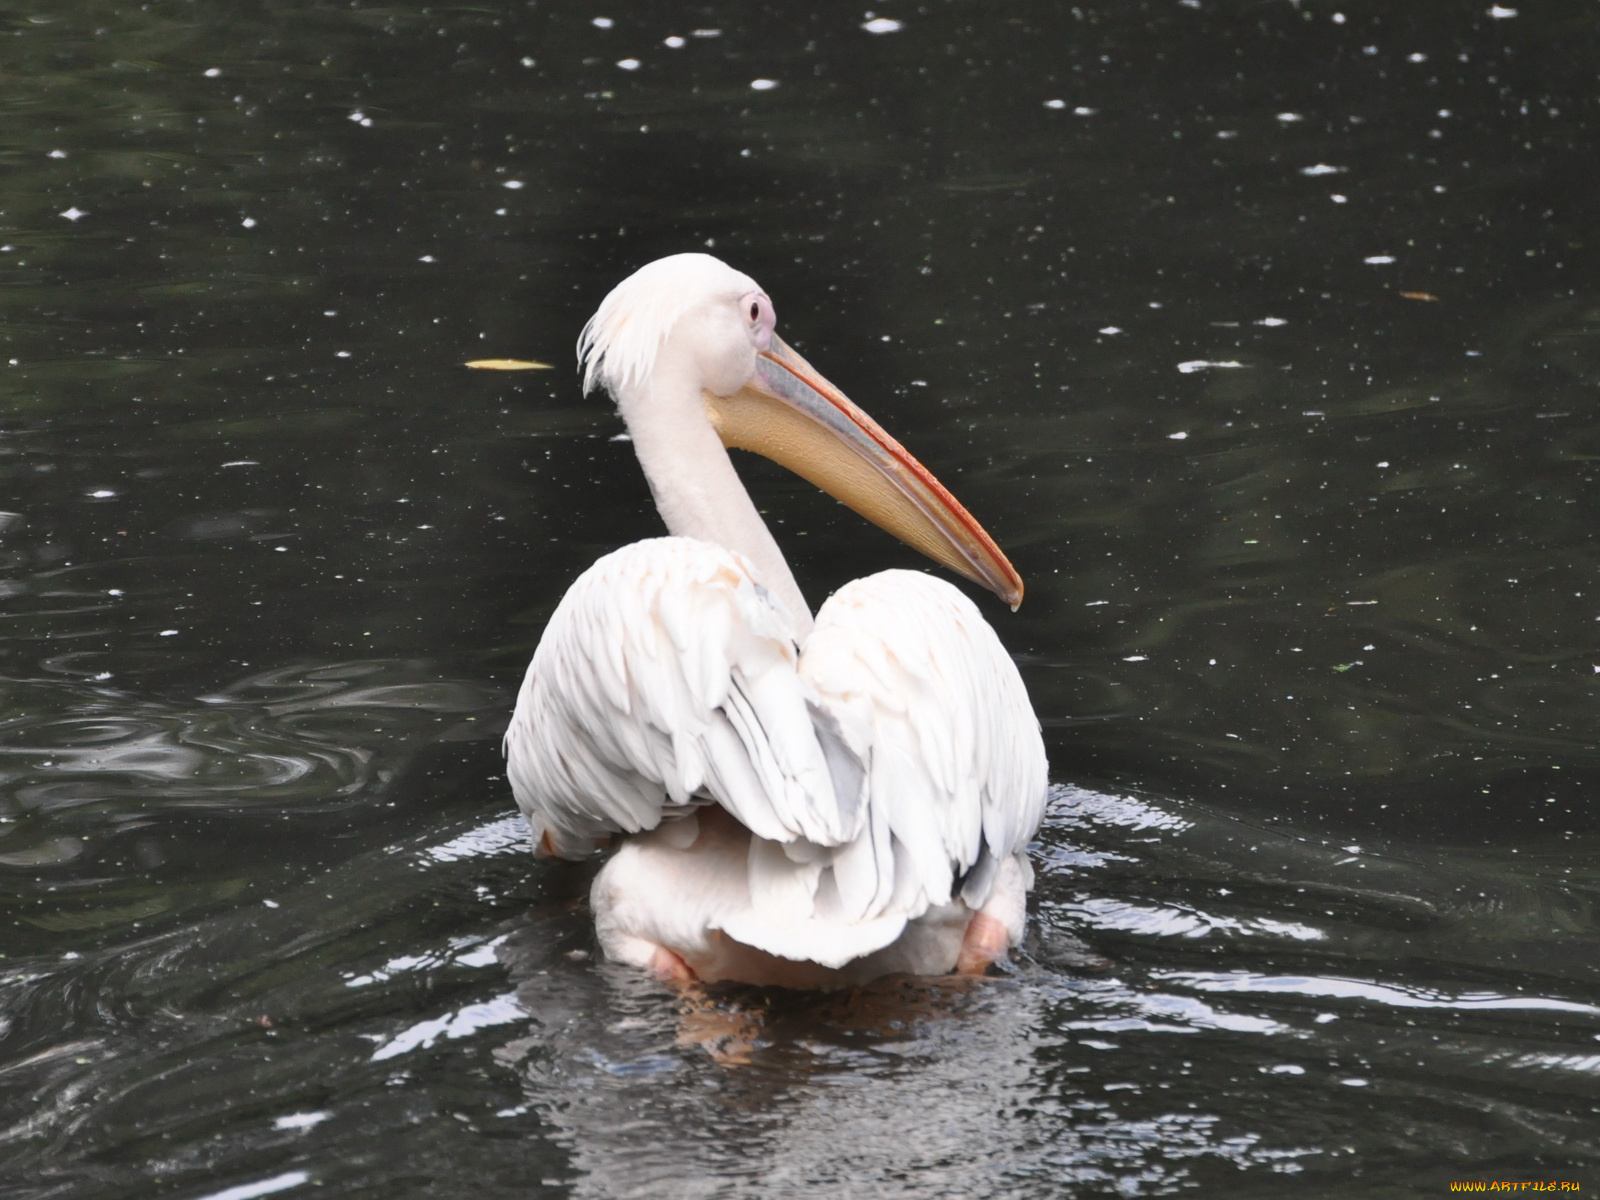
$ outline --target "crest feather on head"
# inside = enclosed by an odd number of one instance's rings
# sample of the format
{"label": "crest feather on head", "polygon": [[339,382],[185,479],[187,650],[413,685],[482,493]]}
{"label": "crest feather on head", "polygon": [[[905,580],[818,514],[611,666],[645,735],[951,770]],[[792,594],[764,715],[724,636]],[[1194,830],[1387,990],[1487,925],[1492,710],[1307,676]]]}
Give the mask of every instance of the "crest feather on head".
{"label": "crest feather on head", "polygon": [[577,343],[577,356],[583,371],[583,387],[586,394],[603,384],[614,396],[619,388],[640,384],[651,372],[657,354],[679,320],[705,300],[721,295],[737,296],[760,288],[754,281],[709,254],[683,253],[652,261],[622,281],[606,297],[584,327]]}

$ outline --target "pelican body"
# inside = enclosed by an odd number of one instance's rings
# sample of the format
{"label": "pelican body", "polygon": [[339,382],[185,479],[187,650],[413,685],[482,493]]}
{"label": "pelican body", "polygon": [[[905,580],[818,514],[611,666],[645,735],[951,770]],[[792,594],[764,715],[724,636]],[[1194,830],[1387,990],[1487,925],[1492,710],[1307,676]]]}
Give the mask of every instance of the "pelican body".
{"label": "pelican body", "polygon": [[680,254],[645,265],[607,295],[578,340],[586,392],[603,386],[615,400],[670,536],[638,542],[604,556],[574,582],[551,618],[529,666],[505,740],[509,779],[539,855],[583,859],[621,838],[592,885],[591,903],[603,953],[678,982],[727,980],[800,987],[840,987],[890,973],[980,972],[1021,936],[1032,873],[1025,850],[1042,817],[1047,770],[1040,730],[1016,667],[974,604],[950,583],[919,572],[889,570],[846,584],[813,615],[785,559],[735,472],[728,448],[751,449],[787,466],[936,561],[990,589],[1013,608],[1022,600],[1022,581],[987,533],[922,465],[776,335],[772,302],[753,280],[707,254]]}

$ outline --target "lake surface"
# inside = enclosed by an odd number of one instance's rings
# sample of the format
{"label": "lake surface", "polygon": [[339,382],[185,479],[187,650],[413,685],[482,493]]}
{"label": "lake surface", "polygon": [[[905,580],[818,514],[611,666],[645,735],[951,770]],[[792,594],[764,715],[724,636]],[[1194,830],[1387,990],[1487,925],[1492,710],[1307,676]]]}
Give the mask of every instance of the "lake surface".
{"label": "lake surface", "polygon": [[[1467,1179],[1600,1185],[1600,621],[1596,85],[1600,22],[1592,6],[1164,2],[1068,6],[935,3],[863,11],[600,5],[38,0],[5,15],[0,134],[0,696],[0,1192],[21,1198],[332,1196],[1434,1196]],[[610,405],[579,394],[571,352],[581,322],[620,277],[659,254],[707,248],[764,283],[786,337],[905,443],[987,524],[1029,583],[1021,612],[980,601],[1021,667],[1046,731],[1053,780],[1030,934],[1010,973],[978,986],[900,982],[833,999],[729,991],[692,1004],[596,959],[578,870],[530,859],[497,745],[527,657],[568,582],[599,554],[661,528]],[[750,458],[746,475],[811,596],[915,555],[776,467]],[[463,369],[476,357],[533,358],[555,369],[512,375]]]}

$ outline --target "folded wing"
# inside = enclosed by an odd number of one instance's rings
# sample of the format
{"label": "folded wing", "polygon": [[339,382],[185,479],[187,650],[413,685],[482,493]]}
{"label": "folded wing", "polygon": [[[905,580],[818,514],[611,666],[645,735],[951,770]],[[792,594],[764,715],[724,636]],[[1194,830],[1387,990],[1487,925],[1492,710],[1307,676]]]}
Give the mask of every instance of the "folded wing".
{"label": "folded wing", "polygon": [[800,671],[843,725],[870,729],[867,829],[838,858],[853,855],[862,861],[839,868],[841,887],[869,914],[892,902],[915,912],[959,898],[974,910],[984,904],[1000,861],[1023,852],[1042,818],[1048,769],[1038,722],[1015,664],[972,602],[950,583],[920,572],[891,570],[851,582],[832,597],[818,615],[816,628],[804,647]]}
{"label": "folded wing", "polygon": [[617,833],[638,833],[714,800],[759,837],[780,844],[836,845],[854,839],[864,823],[863,765],[799,674],[792,621],[780,604],[755,582],[747,562],[730,551],[689,538],[664,538],[634,543],[600,559],[573,584],[553,615],[528,669],[505,740],[509,779],[540,853],[582,858]]}

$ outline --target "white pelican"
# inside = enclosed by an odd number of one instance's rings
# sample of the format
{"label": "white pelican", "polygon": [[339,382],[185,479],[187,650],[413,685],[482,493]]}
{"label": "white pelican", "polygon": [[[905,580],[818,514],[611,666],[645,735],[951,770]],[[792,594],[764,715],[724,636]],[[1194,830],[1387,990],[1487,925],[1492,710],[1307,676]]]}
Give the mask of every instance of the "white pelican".
{"label": "white pelican", "polygon": [[928,556],[1018,605],[1023,583],[992,539],[922,465],[776,335],[772,302],[753,280],[707,254],[681,254],[650,263],[616,286],[586,325],[577,344],[586,392],[602,384],[615,400],[670,536],[635,543],[602,557],[573,584],[554,613],[531,660],[505,740],[509,779],[538,854],[580,859],[626,835],[594,881],[590,900],[604,954],[678,983],[727,979],[795,987],[839,987],[889,973],[981,972],[1020,937],[1032,874],[1025,848],[1041,820],[1047,782],[1042,737],[1017,669],[973,603],[949,583],[918,572],[887,570],[841,587],[814,618],[784,558],[733,468],[727,447],[755,450],[787,466]]}

